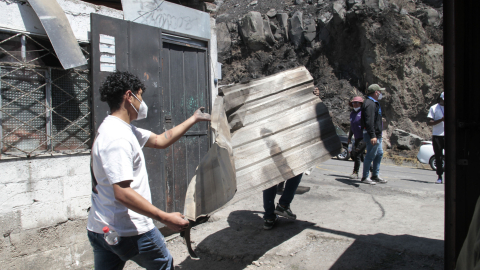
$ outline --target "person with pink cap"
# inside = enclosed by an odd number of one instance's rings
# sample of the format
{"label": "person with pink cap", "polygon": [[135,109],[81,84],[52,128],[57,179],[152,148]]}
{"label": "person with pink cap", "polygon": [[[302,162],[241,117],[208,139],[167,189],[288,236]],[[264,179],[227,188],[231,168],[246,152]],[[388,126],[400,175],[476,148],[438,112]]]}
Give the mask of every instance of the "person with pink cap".
{"label": "person with pink cap", "polygon": [[[363,103],[363,98],[359,96],[356,96],[349,102],[349,106],[353,109],[350,115],[350,128],[348,136],[348,144],[350,144],[353,135],[355,139],[354,145],[352,148],[352,158],[354,161],[354,167],[353,172],[351,175],[351,179],[358,179],[360,175],[358,175],[361,159],[361,153],[364,152],[366,145],[363,141],[363,132],[361,126],[361,106]],[[375,183],[372,181],[373,185]]]}

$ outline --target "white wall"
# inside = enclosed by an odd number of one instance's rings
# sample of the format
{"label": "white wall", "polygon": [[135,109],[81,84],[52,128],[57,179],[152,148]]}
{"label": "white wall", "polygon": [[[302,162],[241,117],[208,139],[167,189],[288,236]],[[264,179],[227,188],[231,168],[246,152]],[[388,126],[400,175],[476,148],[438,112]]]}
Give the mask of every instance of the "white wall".
{"label": "white wall", "polygon": [[[43,261],[52,267],[44,268],[37,264],[36,269],[59,269],[84,263],[91,264],[92,260],[79,260],[83,255],[91,256],[91,252],[86,235],[85,222],[88,214],[87,209],[90,205],[91,183],[89,167],[90,155],[81,155],[69,156],[63,155],[44,158],[25,159],[15,160],[4,160],[0,162],[0,237],[0,265],[15,266],[3,268],[10,269],[18,267],[23,268],[32,263]],[[56,259],[49,260],[50,256]],[[63,227],[61,231],[55,230]],[[77,229],[71,229],[72,225]]]}
{"label": "white wall", "polygon": [[[72,29],[78,41],[88,42],[90,39],[90,14],[95,13],[116,18],[123,19],[123,12],[118,10],[102,6],[95,5],[77,0],[57,0],[57,1],[64,11],[70,23]],[[36,34],[46,35],[45,31],[38,17],[29,4],[27,3],[16,0],[0,0],[0,29],[6,29],[21,32]]]}

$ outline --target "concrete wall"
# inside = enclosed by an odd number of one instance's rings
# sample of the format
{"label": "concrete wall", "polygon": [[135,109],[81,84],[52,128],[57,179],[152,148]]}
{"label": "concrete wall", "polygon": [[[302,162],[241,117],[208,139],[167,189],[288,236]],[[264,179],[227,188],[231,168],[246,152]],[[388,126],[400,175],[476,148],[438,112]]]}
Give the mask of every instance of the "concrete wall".
{"label": "concrete wall", "polygon": [[86,234],[86,228],[87,209],[90,205],[91,184],[89,166],[89,155],[83,155],[67,156],[63,155],[54,157],[16,160],[6,160],[0,161],[0,263],[3,269],[61,269],[78,268],[82,269],[93,263],[93,255]]}
{"label": "concrete wall", "polygon": [[[47,35],[38,17],[30,5],[26,1],[14,0],[0,0],[0,29],[4,29],[34,34]],[[123,12],[118,10],[102,6],[99,6],[76,0],[56,0],[65,12],[77,40],[87,42],[90,40],[90,14],[95,13],[116,18],[123,19]]]}

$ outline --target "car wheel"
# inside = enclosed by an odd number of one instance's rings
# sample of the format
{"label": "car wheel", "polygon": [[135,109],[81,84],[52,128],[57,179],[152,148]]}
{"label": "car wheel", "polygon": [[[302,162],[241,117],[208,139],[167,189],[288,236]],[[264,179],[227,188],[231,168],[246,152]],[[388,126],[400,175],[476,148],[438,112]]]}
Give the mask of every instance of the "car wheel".
{"label": "car wheel", "polygon": [[348,148],[347,147],[342,145],[342,147],[341,152],[337,155],[337,159],[342,160],[348,160],[350,157],[348,150]]}
{"label": "car wheel", "polygon": [[[435,157],[436,156],[432,156],[429,161],[429,165],[431,166],[432,170],[436,171],[436,167],[437,169]],[[442,157],[443,164],[442,165],[444,169],[444,157]]]}

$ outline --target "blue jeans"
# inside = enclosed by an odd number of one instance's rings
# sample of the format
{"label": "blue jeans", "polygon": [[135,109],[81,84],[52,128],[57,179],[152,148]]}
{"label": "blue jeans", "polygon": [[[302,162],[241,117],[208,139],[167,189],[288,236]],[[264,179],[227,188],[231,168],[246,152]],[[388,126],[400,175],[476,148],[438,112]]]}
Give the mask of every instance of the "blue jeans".
{"label": "blue jeans", "polygon": [[112,270],[123,269],[127,260],[132,260],[142,267],[151,270],[158,269],[167,270],[174,269],[173,264],[173,258],[168,250],[166,246],[164,237],[156,227],[148,232],[137,236],[125,237],[120,237],[120,242],[116,245],[108,245],[104,239],[104,235],[88,231],[88,237],[93,248],[94,254],[94,270]]}
{"label": "blue jeans", "polygon": [[368,133],[363,133],[364,137],[365,138],[363,138],[366,144],[366,148],[367,152],[364,158],[363,169],[363,174],[362,178],[368,178],[369,174],[370,166],[373,165],[373,169],[372,176],[377,176],[379,175],[380,165],[383,155],[382,140],[382,138],[377,138],[377,144],[373,145],[372,145],[370,141],[371,139]]}
{"label": "blue jeans", "polygon": [[[286,181],[283,193],[278,203],[284,206],[289,207],[294,197],[295,193],[303,175],[302,173]],[[271,219],[275,218],[275,212],[274,214],[275,207],[274,203],[277,191],[277,185],[263,191],[263,196],[264,208],[265,212],[264,215],[264,219]]]}

